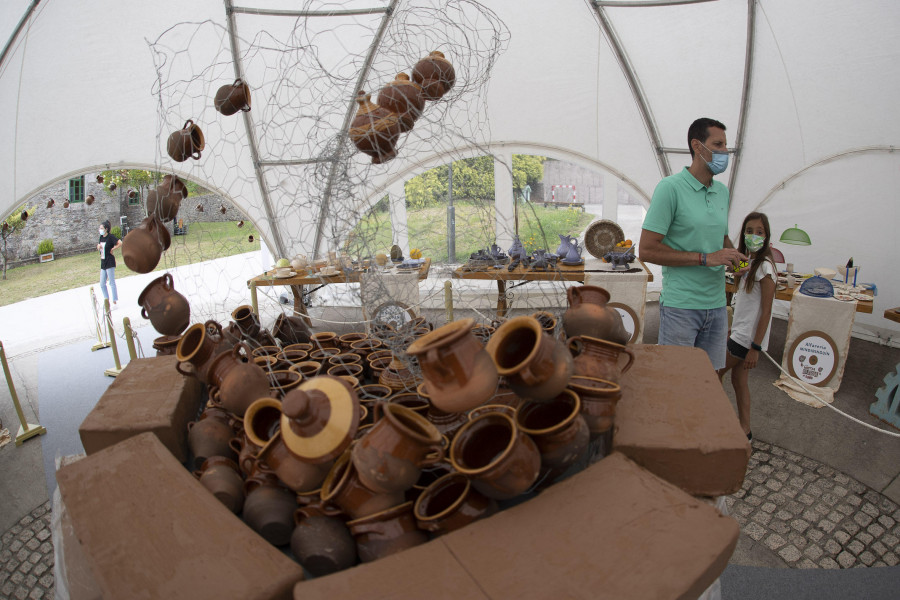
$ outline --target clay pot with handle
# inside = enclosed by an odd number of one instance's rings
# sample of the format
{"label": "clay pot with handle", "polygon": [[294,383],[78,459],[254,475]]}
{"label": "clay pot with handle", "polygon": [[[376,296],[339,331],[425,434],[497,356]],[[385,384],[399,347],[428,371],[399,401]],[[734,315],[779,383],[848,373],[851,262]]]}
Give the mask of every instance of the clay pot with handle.
{"label": "clay pot with handle", "polygon": [[315,464],[303,461],[291,453],[283,441],[280,429],[259,452],[258,459],[274,472],[282,483],[295,492],[299,493],[308,492],[319,489],[331,468],[333,461],[329,461]]}
{"label": "clay pot with handle", "polygon": [[299,507],[294,513],[295,525],[290,544],[292,552],[300,564],[314,576],[318,577],[331,574],[353,566],[357,563],[357,545],[344,520],[332,512],[326,511],[321,507],[313,505]]}
{"label": "clay pot with handle", "polygon": [[348,522],[347,526],[356,539],[358,554],[362,563],[370,562],[418,545],[428,541],[427,535],[417,528],[412,502],[405,502],[381,512]]}
{"label": "clay pot with handle", "polygon": [[251,96],[249,86],[239,78],[231,84],[227,84],[220,87],[217,91],[214,98],[214,106],[217,111],[226,116],[230,116],[240,111],[246,112],[251,110]]}
{"label": "clay pot with handle", "polygon": [[243,417],[248,407],[257,399],[269,396],[269,386],[268,379],[264,371],[249,358],[251,354],[249,347],[242,342],[235,345],[230,352],[223,352],[214,359],[208,370],[208,377],[211,385],[217,388],[209,391],[212,401],[238,417]]}
{"label": "clay pot with handle", "polygon": [[200,468],[206,459],[213,456],[222,456],[236,461],[238,457],[230,442],[234,434],[231,419],[226,411],[215,407],[207,407],[196,422],[188,422],[188,443],[193,459],[193,467],[196,469]]}
{"label": "clay pot with handle", "polygon": [[177,162],[183,162],[189,158],[198,159],[201,157],[201,152],[205,147],[205,138],[201,130],[193,121],[189,119],[185,123],[182,129],[173,132],[169,137],[167,141],[167,152],[171,158]]}
{"label": "clay pot with handle", "polygon": [[308,327],[302,318],[281,313],[276,318],[273,326],[272,333],[274,337],[282,342],[284,346],[295,344],[308,342],[310,338],[310,332]]}
{"label": "clay pot with handle", "polygon": [[[179,362],[175,366],[179,372],[186,376],[194,376],[204,384],[208,384],[208,367],[214,357],[220,352],[228,349],[227,345],[223,345],[222,330],[220,324],[213,320],[209,320],[202,324],[195,324],[188,328],[181,337],[176,348],[175,353]],[[181,363],[189,362],[193,367],[190,372],[184,370]]]}
{"label": "clay pot with handle", "polygon": [[162,254],[170,245],[171,239],[167,229],[156,215],[151,214],[141,222],[141,224],[129,231],[122,241],[122,256],[125,263],[128,268],[138,273],[145,274],[154,270],[158,264]]}
{"label": "clay pot with handle", "polygon": [[630,336],[624,326],[621,315],[615,309],[608,306],[610,295],[608,291],[598,286],[581,285],[568,287],[567,296],[569,307],[563,315],[563,326],[567,337],[580,336],[588,336],[606,340],[621,344],[625,344],[630,340]]}
{"label": "clay pot with handle", "polygon": [[190,307],[186,298],[174,289],[174,283],[171,275],[167,273],[161,277],[155,279],[143,290],[138,299],[138,304],[142,307],[141,312],[142,317],[149,320],[155,329],[160,333],[166,335],[178,335],[185,331],[190,322]]}
{"label": "clay pot with handle", "polygon": [[498,510],[496,501],[478,492],[463,474],[451,472],[442,476],[427,486],[420,494],[414,505],[414,515],[420,528],[438,535],[459,529],[476,520],[490,516]]}
{"label": "clay pot with handle", "polygon": [[323,505],[335,507],[352,519],[360,518],[383,511],[402,502],[404,498],[403,492],[381,492],[372,490],[361,482],[356,467],[351,459],[351,450],[347,450],[335,460],[321,487],[321,500]]}
{"label": "clay pot with handle", "polygon": [[545,403],[528,402],[517,411],[516,420],[519,427],[532,438],[540,451],[541,459],[541,471],[539,477],[542,487],[551,484],[562,475],[574,464],[585,457],[590,439],[588,426],[581,414],[581,401],[578,395],[569,389],[565,389],[552,401]]}
{"label": "clay pot with handle", "polygon": [[568,387],[578,395],[581,401],[581,412],[588,426],[592,440],[611,430],[614,425],[616,406],[621,397],[621,388],[617,383],[599,378],[577,375],[572,377]]}
{"label": "clay pot with handle", "polygon": [[245,522],[265,539],[275,546],[283,546],[289,544],[294,526],[294,512],[297,506],[295,494],[283,486],[274,474],[257,468],[244,483],[245,498],[242,517]]}
{"label": "clay pot with handle", "polygon": [[[601,339],[588,336],[574,336],[567,341],[570,352],[574,355],[574,374],[602,379],[617,383],[622,375],[630,369],[634,360],[634,354],[630,349],[623,345]],[[627,358],[623,365],[621,359],[623,355]]]}

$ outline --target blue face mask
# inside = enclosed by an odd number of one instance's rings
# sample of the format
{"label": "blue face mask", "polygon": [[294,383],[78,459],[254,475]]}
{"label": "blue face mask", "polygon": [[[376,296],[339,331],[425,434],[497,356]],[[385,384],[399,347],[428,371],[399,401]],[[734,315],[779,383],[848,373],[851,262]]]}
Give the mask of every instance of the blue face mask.
{"label": "blue face mask", "polygon": [[704,148],[711,152],[712,156],[712,160],[706,162],[707,166],[712,174],[716,175],[724,172],[727,168],[729,160],[729,156],[727,152],[716,152],[712,151],[703,144],[701,144]]}

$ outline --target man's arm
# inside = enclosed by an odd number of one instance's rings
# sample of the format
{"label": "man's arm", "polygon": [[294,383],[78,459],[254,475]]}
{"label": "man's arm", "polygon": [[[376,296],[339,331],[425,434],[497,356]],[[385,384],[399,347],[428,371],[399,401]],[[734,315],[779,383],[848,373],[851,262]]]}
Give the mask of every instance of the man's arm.
{"label": "man's arm", "polygon": [[[663,243],[664,235],[643,228],[639,244],[639,252],[641,260],[648,262],[665,266],[684,266],[701,265],[700,253],[675,250]],[[738,265],[741,260],[748,259],[735,250],[726,235],[726,247],[718,251],[706,255],[706,266]]]}

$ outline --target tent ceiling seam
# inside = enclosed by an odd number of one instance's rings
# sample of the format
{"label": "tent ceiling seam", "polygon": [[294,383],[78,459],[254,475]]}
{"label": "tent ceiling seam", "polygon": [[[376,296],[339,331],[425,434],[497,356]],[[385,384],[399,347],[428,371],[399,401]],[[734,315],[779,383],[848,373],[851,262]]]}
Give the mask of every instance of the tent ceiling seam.
{"label": "tent ceiling seam", "polygon": [[[748,0],[747,37],[745,56],[745,62],[741,101],[738,118],[738,124],[735,139],[734,161],[729,176],[728,190],[733,191],[739,169],[741,156],[741,150],[746,123],[746,116],[749,104],[749,97],[752,78],[753,56],[755,43],[756,5],[758,0]],[[729,212],[732,204],[729,202]]]}
{"label": "tent ceiling seam", "polygon": [[603,8],[596,4],[592,5],[598,16],[601,28],[612,48],[634,97],[657,156],[657,161],[661,172],[664,177],[672,174],[668,159],[663,151],[661,139],[647,99],[630,59]]}
{"label": "tent ceiling seam", "polygon": [[281,10],[273,9],[263,9],[244,7],[231,7],[232,12],[251,15],[262,16],[282,16],[305,17],[321,17],[344,16],[359,16],[375,14],[386,12],[388,8],[352,9],[325,11],[316,11],[312,10],[302,11]]}

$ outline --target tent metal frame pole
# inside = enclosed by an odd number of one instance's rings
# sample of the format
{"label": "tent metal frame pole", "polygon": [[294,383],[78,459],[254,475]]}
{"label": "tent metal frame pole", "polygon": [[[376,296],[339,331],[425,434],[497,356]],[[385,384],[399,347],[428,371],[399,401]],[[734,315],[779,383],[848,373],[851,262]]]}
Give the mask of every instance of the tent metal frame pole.
{"label": "tent metal frame pole", "polygon": [[299,11],[268,9],[263,9],[244,7],[233,7],[232,10],[237,13],[252,15],[267,16],[317,17],[348,16],[358,16],[376,14],[386,12],[387,8],[354,9],[323,11]]}
{"label": "tent metal frame pole", "polygon": [[701,3],[715,1],[719,0],[593,0],[594,5],[600,7],[659,7]]}
{"label": "tent metal frame pole", "polygon": [[671,174],[671,168],[662,144],[658,128],[646,97],[631,61],[602,6],[594,4],[594,9],[599,19],[600,26],[615,54],[639,108],[640,113],[657,155],[657,161],[661,172],[664,177]]}
{"label": "tent metal frame pole", "polygon": [[[737,127],[734,143],[735,147],[733,154],[734,159],[729,177],[728,190],[733,191],[739,168],[748,107],[749,103],[752,75],[755,33],[757,0],[748,0],[747,44],[746,44],[744,74],[742,88],[742,94]],[[734,205],[730,202],[729,206]]]}
{"label": "tent metal frame pole", "polygon": [[[243,120],[248,139],[251,156],[266,216],[279,257],[285,257],[287,253],[275,217],[266,185],[265,173],[259,159],[258,145],[254,131],[254,125],[249,111],[242,111]],[[238,46],[238,40],[234,18],[234,12],[231,0],[224,0],[226,9],[226,19],[231,48],[232,58],[236,78],[244,78],[242,63]]]}
{"label": "tent metal frame pole", "polygon": [[32,14],[41,0],[33,0],[28,8],[13,31],[3,49],[0,53],[0,67],[2,67],[7,54]]}
{"label": "tent metal frame pole", "polygon": [[[337,149],[329,173],[320,207],[313,250],[314,259],[318,258],[332,193],[337,175],[343,159],[346,154],[346,145],[349,135],[349,128],[356,109],[355,98],[349,103],[337,141]],[[374,61],[375,55],[383,39],[389,22],[395,10],[399,0],[392,0],[389,6],[384,9],[384,16],[375,37],[370,46],[364,63],[360,71],[355,89],[360,90],[368,75]]]}

